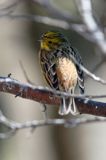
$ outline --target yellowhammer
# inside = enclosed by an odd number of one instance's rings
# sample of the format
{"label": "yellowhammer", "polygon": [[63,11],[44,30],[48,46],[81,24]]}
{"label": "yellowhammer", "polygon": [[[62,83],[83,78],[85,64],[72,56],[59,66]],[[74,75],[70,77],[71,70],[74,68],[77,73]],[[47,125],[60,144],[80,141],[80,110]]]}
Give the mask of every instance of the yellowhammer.
{"label": "yellowhammer", "polygon": [[[57,90],[68,92],[74,94],[74,91],[77,84],[78,83],[80,90],[81,94],[85,93],[84,92],[84,75],[78,64],[82,64],[82,61],[80,56],[78,52],[74,49],[70,43],[64,35],[57,31],[49,31],[42,35],[40,43],[41,46],[39,54],[40,62],[43,73],[46,80],[50,87]],[[61,104],[59,110],[59,114],[64,115],[70,113],[74,115],[77,114],[77,108],[74,101],[74,98],[70,97],[66,98],[65,97],[61,98]],[[72,55],[78,63],[77,65],[72,59]]]}

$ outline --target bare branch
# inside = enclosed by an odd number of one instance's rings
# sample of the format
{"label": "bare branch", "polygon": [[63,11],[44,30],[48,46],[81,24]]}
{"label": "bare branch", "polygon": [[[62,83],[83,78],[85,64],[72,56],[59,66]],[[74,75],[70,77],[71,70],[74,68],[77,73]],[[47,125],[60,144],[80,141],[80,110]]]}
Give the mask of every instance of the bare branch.
{"label": "bare branch", "polygon": [[0,124],[2,124],[8,128],[8,130],[9,131],[0,133],[0,138],[2,139],[9,138],[9,137],[14,135],[16,132],[16,126],[15,128],[13,122],[9,120],[5,117],[1,111],[0,112]]}
{"label": "bare branch", "polygon": [[[31,21],[35,21],[39,23],[43,23],[43,24],[52,26],[61,28],[66,30],[71,29],[75,31],[82,36],[92,42],[96,42],[103,52],[104,54],[106,51],[106,41],[103,33],[100,28],[97,24],[93,16],[91,2],[90,0],[84,0],[86,1],[81,0],[77,0],[79,10],[84,23],[85,24],[79,24],[75,23],[75,16],[71,16],[70,12],[62,10],[51,0],[44,0],[46,1],[40,0],[31,0],[34,2],[39,4],[47,9],[55,15],[55,13],[57,18],[58,19],[54,18],[43,16],[27,14],[17,15],[13,13],[14,11],[14,9],[20,1],[17,1],[10,5],[0,10],[0,18],[6,18],[17,19],[21,19]],[[73,21],[71,22],[70,24],[69,20]]]}
{"label": "bare branch", "polygon": [[48,13],[54,13],[52,14],[57,16],[55,17],[58,17],[60,19],[64,19],[73,21],[77,20],[77,17],[73,16],[69,11],[61,9],[57,4],[54,4],[56,3],[52,0],[31,0],[34,2],[39,4],[45,8],[50,12]]}
{"label": "bare branch", "polygon": [[4,139],[9,138],[9,137],[14,135],[14,133],[15,135],[17,131],[21,129],[31,128],[35,129],[39,127],[52,125],[53,126],[61,126],[69,128],[75,127],[80,125],[88,123],[101,122],[105,122],[106,120],[106,118],[101,117],[103,118],[97,117],[88,119],[84,118],[68,119],[53,119],[39,120],[25,121],[27,122],[20,123],[10,120],[4,116],[2,112],[0,110],[0,123],[1,123],[5,126],[9,128],[9,132],[1,133],[0,134],[0,139]]}
{"label": "bare branch", "polygon": [[69,29],[70,31],[70,29],[75,31],[86,39],[92,42],[94,42],[94,40],[92,36],[88,34],[86,28],[83,24],[71,23],[70,23],[65,20],[58,19],[45,16],[36,15],[28,14],[21,14],[19,15],[11,13],[7,14],[8,13],[2,13],[1,15],[0,13],[0,18],[9,18],[13,20],[15,19],[19,20],[23,19],[21,20],[33,21],[39,23],[41,23],[47,25],[56,27],[67,30]]}
{"label": "bare branch", "polygon": [[36,15],[30,14],[19,14],[21,15],[17,14],[7,14],[9,15],[5,14],[1,14],[0,17],[1,18],[9,18],[13,20],[14,19],[19,19],[19,20],[21,19],[31,21],[35,21],[39,23],[41,23],[52,26],[57,27],[59,27],[66,30],[71,29],[72,29],[80,33],[84,32],[84,26],[81,24],[72,24],[67,22],[67,21],[59,19],[49,17],[45,16]]}
{"label": "bare branch", "polygon": [[79,111],[82,115],[84,113],[89,114],[101,116],[106,116],[106,103],[100,102],[92,101],[89,99],[95,98],[99,98],[106,97],[106,95],[77,95],[69,94],[65,92],[62,92],[50,89],[46,87],[38,86],[37,87],[29,84],[25,84],[18,81],[9,77],[0,77],[0,91],[9,93],[14,94],[17,98],[17,96],[28,99],[39,102],[39,103],[55,105],[60,105],[60,98],[64,96],[65,97],[75,97],[76,104]]}
{"label": "bare branch", "polygon": [[103,32],[99,26],[98,25],[96,21],[93,16],[92,5],[91,0],[76,0],[77,2],[77,6],[78,8],[83,21],[86,26],[86,27],[90,34],[94,37],[95,41],[96,45],[97,44],[104,54],[106,54],[106,41],[105,36]]}

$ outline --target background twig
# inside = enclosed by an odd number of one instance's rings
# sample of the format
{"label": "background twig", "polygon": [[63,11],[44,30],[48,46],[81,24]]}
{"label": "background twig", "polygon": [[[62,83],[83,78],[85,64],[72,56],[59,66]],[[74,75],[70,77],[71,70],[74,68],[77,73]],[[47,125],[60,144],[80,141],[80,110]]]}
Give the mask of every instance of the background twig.
{"label": "background twig", "polygon": [[9,137],[14,135],[17,131],[21,129],[32,128],[33,130],[39,127],[46,126],[51,126],[49,125],[56,126],[61,126],[70,128],[75,127],[79,125],[85,124],[88,123],[101,122],[105,122],[106,120],[106,118],[101,117],[103,118],[101,118],[99,117],[87,119],[85,118],[67,119],[54,119],[40,120],[36,120],[28,121],[21,123],[20,123],[10,120],[4,116],[2,112],[0,110],[0,123],[1,123],[10,129],[9,130],[8,132],[0,133],[0,139],[2,139],[9,138]]}

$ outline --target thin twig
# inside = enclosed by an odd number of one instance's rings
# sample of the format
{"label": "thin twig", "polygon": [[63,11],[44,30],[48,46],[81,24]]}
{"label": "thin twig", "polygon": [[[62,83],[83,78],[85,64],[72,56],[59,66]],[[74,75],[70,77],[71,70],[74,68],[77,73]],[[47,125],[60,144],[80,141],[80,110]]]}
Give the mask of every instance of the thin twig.
{"label": "thin twig", "polygon": [[[96,64],[92,70],[92,73],[95,73],[99,68],[99,67],[105,63],[105,59],[103,58],[102,58],[99,63]],[[85,75],[84,77],[85,81],[89,76],[87,75]]]}
{"label": "thin twig", "polygon": [[50,14],[51,13],[60,19],[64,19],[73,21],[77,21],[77,17],[74,16],[76,15],[72,15],[69,11],[61,9],[57,4],[54,4],[56,3],[52,0],[31,0],[34,2],[42,6],[44,6],[42,7],[47,9],[47,12],[48,10]]}
{"label": "thin twig", "polygon": [[21,60],[20,59],[19,63],[24,75],[27,82],[33,85],[34,85],[34,84],[29,78],[25,69]]}

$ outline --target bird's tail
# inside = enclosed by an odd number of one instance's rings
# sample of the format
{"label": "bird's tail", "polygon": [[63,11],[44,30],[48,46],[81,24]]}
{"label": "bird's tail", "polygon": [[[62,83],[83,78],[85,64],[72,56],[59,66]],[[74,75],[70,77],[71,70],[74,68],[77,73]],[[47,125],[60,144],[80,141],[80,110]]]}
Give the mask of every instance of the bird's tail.
{"label": "bird's tail", "polygon": [[75,115],[79,114],[78,110],[76,106],[75,101],[73,97],[69,98],[67,98],[63,97],[61,100],[61,104],[59,110],[59,114],[62,115],[66,115],[70,113],[73,115]]}
{"label": "bird's tail", "polygon": [[61,100],[61,103],[59,109],[59,114],[62,115],[67,115],[67,111],[66,98],[64,96]]}
{"label": "bird's tail", "polygon": [[75,103],[75,99],[72,97],[68,99],[68,105],[67,114],[71,113],[73,116],[74,114],[74,116],[79,114],[79,112]]}

